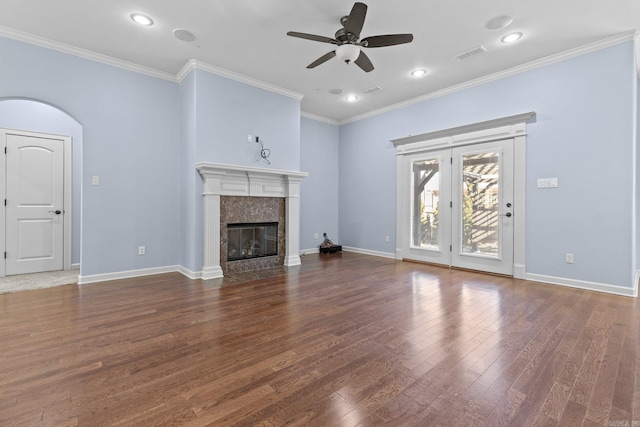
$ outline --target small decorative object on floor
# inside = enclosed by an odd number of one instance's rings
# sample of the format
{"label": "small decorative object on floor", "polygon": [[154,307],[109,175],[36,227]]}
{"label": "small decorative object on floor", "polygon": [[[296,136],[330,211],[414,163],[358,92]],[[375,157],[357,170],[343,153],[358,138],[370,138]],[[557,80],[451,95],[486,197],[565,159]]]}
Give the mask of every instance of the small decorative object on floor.
{"label": "small decorative object on floor", "polygon": [[328,238],[327,233],[323,233],[324,240],[322,244],[319,247],[321,255],[322,254],[339,252],[343,250],[341,245],[336,245]]}

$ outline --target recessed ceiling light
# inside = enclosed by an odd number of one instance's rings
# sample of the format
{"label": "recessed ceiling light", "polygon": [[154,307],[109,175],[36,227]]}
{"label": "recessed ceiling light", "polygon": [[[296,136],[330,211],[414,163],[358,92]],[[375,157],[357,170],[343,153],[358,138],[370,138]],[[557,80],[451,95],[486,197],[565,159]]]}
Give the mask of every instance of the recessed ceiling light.
{"label": "recessed ceiling light", "polygon": [[148,26],[154,25],[153,24],[153,20],[149,17],[145,15],[138,13],[134,13],[129,17],[135,22],[141,25]]}
{"label": "recessed ceiling light", "polygon": [[348,95],[345,99],[349,102],[354,102],[358,100],[358,97],[354,95]]}
{"label": "recessed ceiling light", "polygon": [[500,29],[504,28],[513,22],[513,17],[506,15],[498,15],[488,20],[485,24],[485,28],[493,30],[496,29]]}
{"label": "recessed ceiling light", "polygon": [[417,69],[411,72],[411,74],[412,76],[417,78],[425,76],[427,73],[428,72],[424,69]]}
{"label": "recessed ceiling light", "polygon": [[511,33],[504,36],[501,40],[504,43],[510,43],[514,42],[518,40],[522,37],[523,34],[521,32],[517,32],[515,33]]}

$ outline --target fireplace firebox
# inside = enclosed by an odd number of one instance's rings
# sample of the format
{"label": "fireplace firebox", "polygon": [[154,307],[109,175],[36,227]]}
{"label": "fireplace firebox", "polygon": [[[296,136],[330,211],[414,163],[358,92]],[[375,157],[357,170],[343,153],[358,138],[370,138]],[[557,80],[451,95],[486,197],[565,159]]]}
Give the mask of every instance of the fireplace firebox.
{"label": "fireplace firebox", "polygon": [[227,261],[233,261],[278,255],[278,222],[271,222],[269,223],[249,223],[227,224]]}

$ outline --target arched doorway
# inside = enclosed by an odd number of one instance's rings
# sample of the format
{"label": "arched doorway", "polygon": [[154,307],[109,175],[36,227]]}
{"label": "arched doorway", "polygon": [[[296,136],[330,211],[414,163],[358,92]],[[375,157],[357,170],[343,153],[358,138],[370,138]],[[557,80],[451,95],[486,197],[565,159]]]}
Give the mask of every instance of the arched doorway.
{"label": "arched doorway", "polygon": [[67,230],[67,244],[64,268],[79,268],[81,257],[81,189],[82,167],[82,137],[83,131],[82,124],[67,112],[55,106],[39,100],[19,98],[5,98],[0,100],[0,128],[21,131],[64,136],[69,137],[71,141],[69,161],[70,170],[68,174],[70,181],[69,185],[70,191],[70,224]]}

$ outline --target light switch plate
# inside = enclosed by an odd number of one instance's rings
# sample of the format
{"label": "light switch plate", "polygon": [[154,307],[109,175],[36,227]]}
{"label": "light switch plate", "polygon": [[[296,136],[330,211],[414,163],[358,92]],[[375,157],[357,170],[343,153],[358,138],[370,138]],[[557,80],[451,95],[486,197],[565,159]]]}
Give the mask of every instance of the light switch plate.
{"label": "light switch plate", "polygon": [[558,179],[556,178],[539,178],[537,181],[537,188],[554,188],[558,187]]}
{"label": "light switch plate", "polygon": [[92,176],[92,185],[96,186],[99,185],[100,185],[100,177],[98,176]]}

